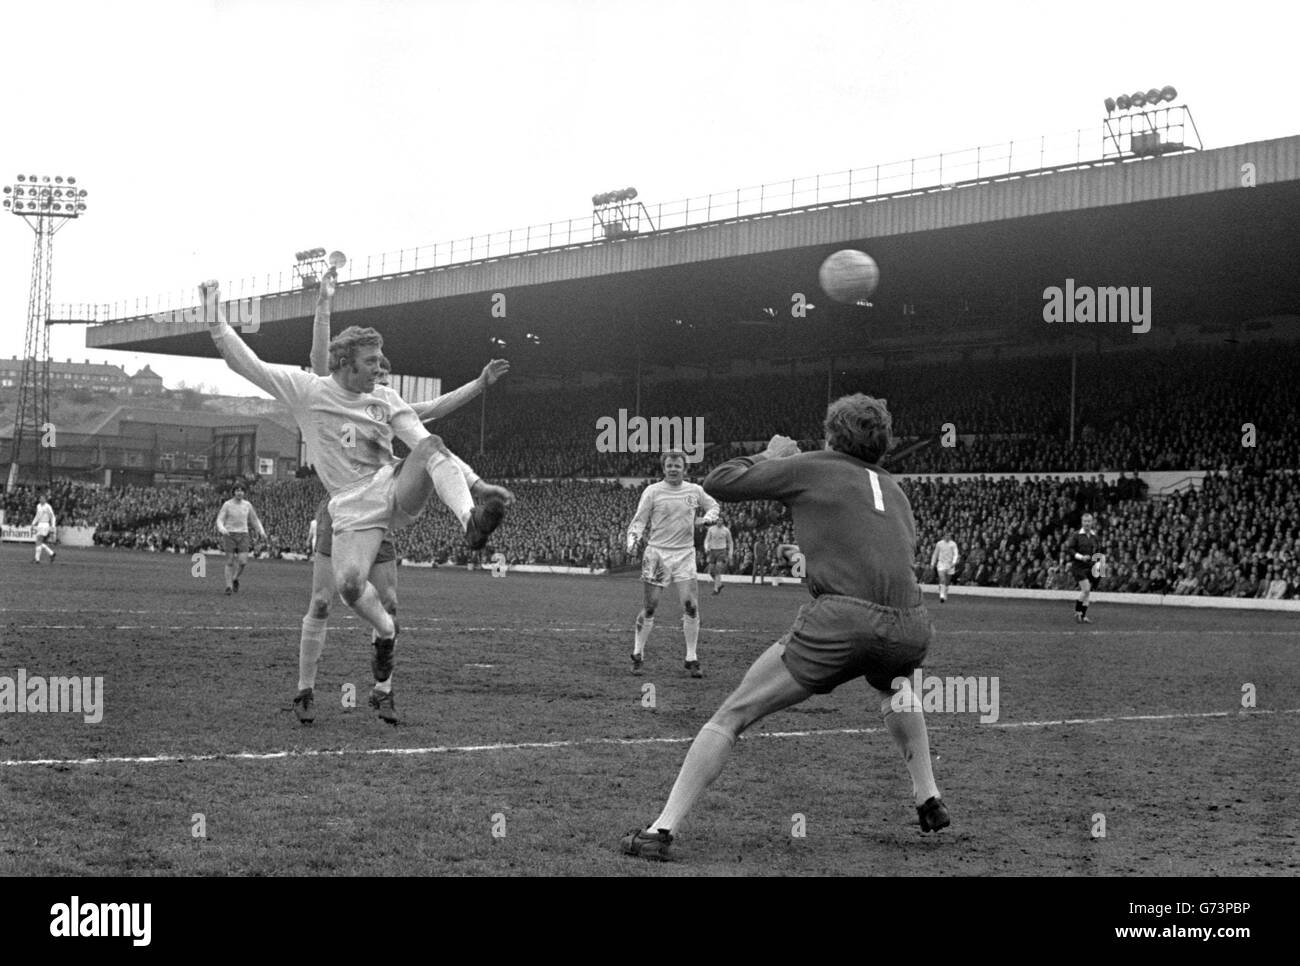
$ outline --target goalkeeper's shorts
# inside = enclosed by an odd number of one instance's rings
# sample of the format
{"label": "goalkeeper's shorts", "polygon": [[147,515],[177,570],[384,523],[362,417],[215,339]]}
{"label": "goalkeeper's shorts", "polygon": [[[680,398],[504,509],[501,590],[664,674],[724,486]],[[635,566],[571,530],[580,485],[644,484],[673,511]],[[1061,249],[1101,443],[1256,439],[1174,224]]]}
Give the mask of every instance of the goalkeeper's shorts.
{"label": "goalkeeper's shorts", "polygon": [[893,608],[849,596],[823,595],[802,606],[792,627],[780,641],[785,647],[782,659],[791,676],[806,689],[819,694],[829,693],[842,683],[865,676],[873,688],[888,693],[893,691],[892,682],[899,677],[910,677],[922,664],[933,636],[933,627],[924,604],[909,608]]}

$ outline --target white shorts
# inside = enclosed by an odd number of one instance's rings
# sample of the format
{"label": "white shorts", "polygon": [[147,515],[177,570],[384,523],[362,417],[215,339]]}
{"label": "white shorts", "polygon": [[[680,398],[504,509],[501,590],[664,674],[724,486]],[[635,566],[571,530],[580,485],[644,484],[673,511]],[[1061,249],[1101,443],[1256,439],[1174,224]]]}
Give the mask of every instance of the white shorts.
{"label": "white shorts", "polygon": [[936,568],[938,574],[943,575],[952,575],[954,568],[952,565],[947,565],[939,564]]}
{"label": "white shorts", "polygon": [[401,463],[383,467],[369,480],[340,492],[329,500],[329,512],[333,522],[332,533],[336,535],[342,532],[372,529],[396,530],[411,523],[418,515],[412,516],[400,511],[396,503],[396,472]]}
{"label": "white shorts", "polygon": [[672,583],[697,580],[697,576],[695,551],[693,547],[676,550],[664,550],[647,546],[643,557],[642,568],[642,581],[662,588]]}
{"label": "white shorts", "polygon": [[38,538],[48,538],[52,528],[47,524],[41,524],[36,527],[35,534]]}

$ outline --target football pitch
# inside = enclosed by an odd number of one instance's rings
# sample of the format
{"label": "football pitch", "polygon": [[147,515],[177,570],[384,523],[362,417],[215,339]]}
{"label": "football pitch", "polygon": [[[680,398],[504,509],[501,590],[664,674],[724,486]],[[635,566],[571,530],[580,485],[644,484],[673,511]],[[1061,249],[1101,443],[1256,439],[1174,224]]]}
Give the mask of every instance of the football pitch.
{"label": "football pitch", "polygon": [[1094,606],[1094,625],[1076,625],[1070,603],[927,597],[938,631],[924,674],[997,682],[996,720],[976,708],[927,714],[935,772],[954,824],[937,834],[921,835],[905,768],[864,681],[769,718],[745,736],[680,833],[675,864],[652,864],[619,855],[619,837],[656,817],[692,738],[760,652],[785,632],[807,595],[803,588],[730,585],[719,598],[701,585],[701,681],[684,672],[680,606],[665,593],[640,677],[632,675],[628,656],[642,591],[635,576],[585,578],[402,568],[395,690],[400,725],[387,726],[365,705],[370,686],[368,633],[337,601],[317,679],[317,721],[304,728],[290,709],[297,681],[297,644],[311,577],[308,563],[253,562],[234,597],[222,594],[221,558],[208,558],[206,578],[194,577],[188,556],[65,547],[53,566],[32,566],[30,545],[2,547],[0,679],[66,677],[103,678],[99,717],[82,711],[0,713],[0,875],[799,875],[967,876],[1296,875],[1300,870],[1297,763],[1300,749],[1300,630],[1295,615],[1116,605]]}

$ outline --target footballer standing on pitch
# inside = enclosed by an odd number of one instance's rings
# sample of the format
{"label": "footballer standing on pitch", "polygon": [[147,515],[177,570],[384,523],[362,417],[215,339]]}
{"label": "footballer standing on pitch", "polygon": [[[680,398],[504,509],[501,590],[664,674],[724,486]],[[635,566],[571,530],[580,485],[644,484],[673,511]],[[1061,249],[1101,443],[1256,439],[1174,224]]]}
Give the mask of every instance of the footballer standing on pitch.
{"label": "footballer standing on pitch", "polygon": [[887,728],[906,760],[922,832],[942,829],[951,823],[933,776],[924,714],[908,679],[924,660],[934,632],[912,568],[917,537],[910,503],[891,476],[877,465],[890,446],[892,419],[883,401],[856,393],[833,402],[827,409],[825,450],[803,454],[789,437],[774,436],[763,453],[731,460],[716,468],[703,483],[707,492],[724,502],[776,499],[790,508],[813,600],[802,607],[791,629],[754,662],[737,688],[694,739],[662,814],[644,830],[633,830],[621,841],[624,853],[650,859],[669,860],[674,835],[700,794],[719,776],[739,734],[764,717],[863,676],[873,689]]}
{"label": "footballer standing on pitch", "polygon": [[1075,602],[1076,623],[1092,623],[1091,619],[1087,617],[1090,600],[1091,581],[1094,575],[1094,563],[1102,561],[1104,556],[1098,553],[1099,541],[1095,528],[1095,520],[1092,514],[1086,513],[1082,516],[1080,529],[1070,535],[1065,545],[1064,551],[1072,577],[1077,582],[1081,597]]}

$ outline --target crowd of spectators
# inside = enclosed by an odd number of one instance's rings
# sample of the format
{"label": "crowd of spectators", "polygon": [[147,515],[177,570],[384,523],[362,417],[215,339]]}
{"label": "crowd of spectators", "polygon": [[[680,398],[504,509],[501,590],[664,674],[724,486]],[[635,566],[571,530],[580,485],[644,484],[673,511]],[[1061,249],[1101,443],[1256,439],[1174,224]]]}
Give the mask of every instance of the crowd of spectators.
{"label": "crowd of spectators", "polygon": [[[1291,390],[1292,375],[1300,366],[1300,345],[1262,343],[1078,356],[1077,362],[1074,442],[1070,441],[1071,358],[1065,357],[981,360],[958,364],[898,366],[870,372],[837,372],[828,391],[834,394],[861,391],[888,399],[900,445],[885,465],[897,473],[1082,472],[1228,469],[1237,466],[1272,469],[1300,466],[1300,435],[1285,431],[1300,420],[1300,395]],[[437,430],[482,473],[493,478],[648,476],[657,472],[656,454],[597,451],[597,419],[618,419],[620,410],[643,415],[702,419],[709,452],[691,473],[701,475],[728,457],[730,442],[765,440],[777,432],[817,446],[828,393],[827,375],[823,373],[643,382],[639,395],[630,380],[577,389],[569,386],[529,391],[501,382],[488,403],[483,439],[477,413],[452,415]]]}
{"label": "crowd of spectators", "polygon": [[[839,372],[833,392],[865,390],[888,399],[902,445],[885,465],[895,473],[1016,471],[1032,475],[1024,481],[978,477],[946,482],[920,476],[903,481],[918,522],[917,576],[930,579],[929,550],[946,531],[963,552],[956,583],[1033,588],[1069,588],[1060,547],[1085,510],[1097,515],[1111,570],[1098,589],[1137,592],[1295,598],[1300,595],[1300,560],[1296,560],[1300,510],[1296,473],[1300,459],[1300,397],[1288,381],[1300,363],[1300,349],[1287,345],[1244,345],[1221,350],[1199,348],[1078,358],[1078,435],[1068,442],[1069,360],[1022,359],[951,366],[897,367],[873,373]],[[467,552],[456,520],[435,502],[420,520],[394,536],[401,556],[412,561],[461,564],[490,561],[499,552],[509,564],[544,564],[596,569],[634,567],[623,542],[641,490],[596,478],[660,478],[657,453],[600,452],[597,421],[635,407],[626,383],[608,382],[579,389],[493,391],[487,403],[486,453],[480,453],[479,414],[456,414],[436,424],[437,431],[486,478],[507,483],[519,497],[507,524],[481,554]],[[828,388],[824,374],[646,383],[640,393],[641,412],[704,420],[708,453],[688,470],[697,481],[712,467],[780,431],[816,446]],[[59,481],[49,493],[60,525],[94,526],[97,544],[190,553],[219,547],[214,519],[229,487],[105,487]],[[318,480],[310,478],[255,486],[248,493],[270,537],[259,549],[273,555],[307,552],[308,525],[324,492]],[[781,505],[752,503],[724,507],[737,546],[733,572],[759,576],[788,571],[778,547],[796,541],[788,514]],[[1162,500],[1148,500],[1136,475],[1105,485],[1101,470],[1210,470],[1202,486]],[[2,495],[7,522],[25,526],[35,513],[36,491],[21,487]],[[938,444],[947,423],[967,442],[951,447]],[[1035,475],[1049,472],[1088,473],[1064,481]]]}
{"label": "crowd of spectators", "polygon": [[[1061,558],[1063,544],[1085,511],[1096,515],[1110,571],[1096,589],[1128,592],[1285,598],[1300,598],[1300,471],[1239,469],[1206,476],[1201,486],[1157,501],[1147,499],[1136,477],[1107,483],[1100,478],[975,478],[947,481],[923,478],[902,480],[917,522],[916,573],[921,580],[934,581],[929,553],[945,533],[956,539],[962,557],[953,583],[1009,587],[1067,589],[1073,586]],[[415,524],[394,535],[400,556],[409,561],[485,565],[500,553],[509,564],[543,564],[595,569],[634,567],[640,562],[626,553],[625,538],[641,489],[607,482],[556,480],[511,482],[518,499],[508,521],[483,552],[468,552],[455,517],[435,502]],[[52,494],[56,513],[66,522],[70,507],[95,526],[96,544],[185,553],[219,548],[214,518],[227,493],[216,488],[103,488],[59,483]],[[789,564],[778,548],[796,541],[788,511],[777,502],[724,504],[724,520],[733,532],[736,553],[731,572],[756,576],[788,573]],[[308,525],[324,492],[315,478],[259,486],[249,494],[270,537],[256,548],[273,556],[307,552]],[[26,524],[35,508],[34,492],[21,488],[5,495],[6,518]]]}
{"label": "crowd of spectators", "polygon": [[936,577],[930,562],[933,544],[945,534],[953,535],[962,556],[953,583],[1020,588],[1071,589],[1075,586],[1061,560],[1061,548],[1085,511],[1097,516],[1102,550],[1107,555],[1108,573],[1094,588],[1100,591],[1300,599],[1300,474],[1293,470],[1254,471],[1241,469],[1207,476],[1199,489],[1189,489],[1158,502],[1123,494],[1118,487],[1080,479],[1067,481],[970,479],[952,482],[904,480],[918,523],[917,576],[932,583]]}

